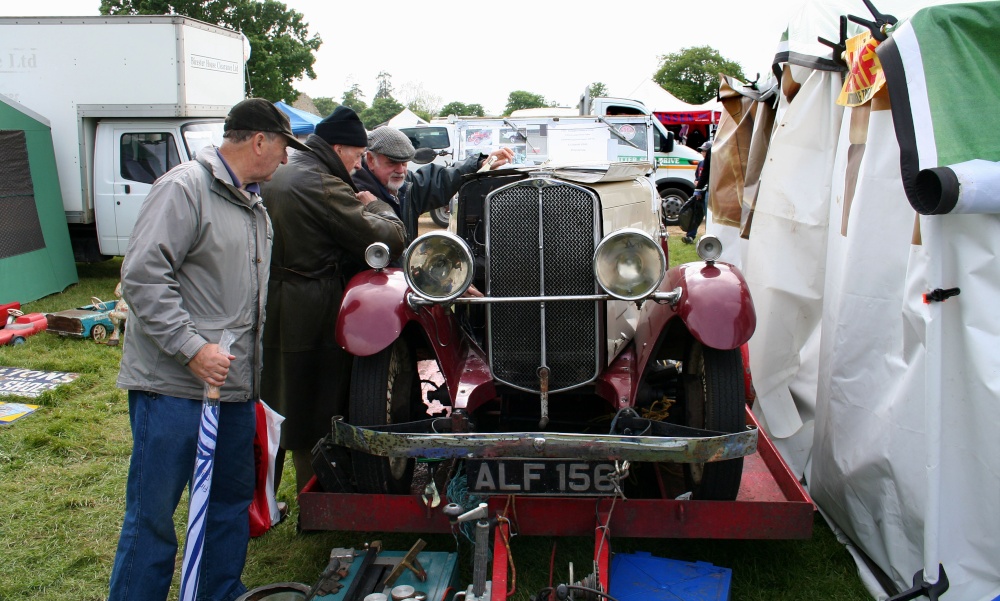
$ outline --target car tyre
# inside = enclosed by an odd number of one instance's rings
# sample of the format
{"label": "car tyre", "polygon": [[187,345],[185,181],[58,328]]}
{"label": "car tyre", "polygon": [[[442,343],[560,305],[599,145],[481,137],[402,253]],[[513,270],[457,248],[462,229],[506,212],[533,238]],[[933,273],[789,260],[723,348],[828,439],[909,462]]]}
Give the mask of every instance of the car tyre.
{"label": "car tyre", "polygon": [[99,343],[103,342],[107,339],[108,335],[108,329],[104,325],[100,324],[96,324],[91,328],[90,336],[94,341]]}
{"label": "car tyre", "polygon": [[[420,383],[416,360],[410,347],[405,339],[399,338],[391,346],[369,357],[356,357],[353,366],[349,409],[350,423],[356,426],[378,426],[414,420],[414,405],[420,400]],[[415,463],[413,459],[381,457],[360,452],[352,452],[352,459],[356,484],[360,493],[397,494],[406,494],[410,492]]]}
{"label": "car tyre", "polygon": [[[742,356],[739,349],[725,350],[713,349],[696,342],[691,349],[684,367],[684,418],[687,426],[728,433],[740,432],[746,428],[745,405],[745,391],[743,375]],[[709,500],[734,500],[739,492],[743,467],[743,458],[699,464],[685,464],[685,482],[694,499]]]}
{"label": "car tyre", "polygon": [[445,228],[449,226],[450,212],[450,203],[434,209],[430,212],[431,220],[440,227]]}
{"label": "car tyre", "polygon": [[22,345],[26,342],[25,338],[18,336],[19,337],[14,337],[11,341],[11,345],[16,346]]}
{"label": "car tyre", "polygon": [[661,214],[662,220],[665,225],[679,225],[679,220],[678,216],[681,206],[688,200],[689,196],[684,190],[666,185],[657,189],[661,200]]}

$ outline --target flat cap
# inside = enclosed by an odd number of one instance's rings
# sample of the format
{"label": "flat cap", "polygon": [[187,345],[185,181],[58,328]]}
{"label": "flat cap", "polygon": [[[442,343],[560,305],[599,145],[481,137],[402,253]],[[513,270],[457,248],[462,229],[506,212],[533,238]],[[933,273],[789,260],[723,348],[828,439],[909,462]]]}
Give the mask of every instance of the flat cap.
{"label": "flat cap", "polygon": [[407,136],[397,129],[387,126],[377,128],[368,135],[368,150],[384,156],[396,162],[406,162],[413,159],[415,152],[414,147]]}

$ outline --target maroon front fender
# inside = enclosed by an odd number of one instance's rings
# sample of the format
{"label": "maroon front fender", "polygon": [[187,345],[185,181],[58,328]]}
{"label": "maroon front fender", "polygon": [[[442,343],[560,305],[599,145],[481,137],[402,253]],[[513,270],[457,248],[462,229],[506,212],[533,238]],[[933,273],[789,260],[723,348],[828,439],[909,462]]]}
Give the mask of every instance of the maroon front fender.
{"label": "maroon front fender", "polygon": [[348,352],[356,356],[370,356],[386,348],[400,336],[405,325],[417,317],[406,302],[407,287],[401,269],[389,268],[381,271],[363,271],[351,279],[345,290],[337,323],[336,336],[337,343]]}
{"label": "maroon front fender", "polygon": [[413,311],[405,299],[409,290],[399,269],[392,268],[381,271],[365,271],[355,276],[347,285],[338,319],[336,335],[337,343],[354,356],[371,356],[381,351],[397,340],[409,322],[416,322],[426,335],[431,349],[436,356],[447,385],[454,408],[471,410],[495,397],[496,393],[488,364],[481,350],[464,337],[451,310],[441,305],[426,306],[418,312]]}
{"label": "maroon front fender", "polygon": [[756,328],[756,315],[749,289],[744,277],[736,267],[726,263],[707,264],[698,262],[680,265],[668,271],[666,279],[668,285],[660,287],[670,290],[680,286],[683,295],[675,309],[678,316],[683,320],[694,337],[708,347],[719,349],[734,349],[748,341]]}

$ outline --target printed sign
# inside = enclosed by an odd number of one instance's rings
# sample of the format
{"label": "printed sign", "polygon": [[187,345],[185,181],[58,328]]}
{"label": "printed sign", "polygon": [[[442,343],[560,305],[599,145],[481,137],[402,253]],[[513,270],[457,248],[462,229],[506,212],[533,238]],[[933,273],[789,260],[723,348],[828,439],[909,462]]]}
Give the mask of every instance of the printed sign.
{"label": "printed sign", "polygon": [[80,375],[75,373],[38,371],[11,367],[0,367],[0,394],[4,394],[36,398],[43,392],[54,388],[62,384],[74,381]]}
{"label": "printed sign", "polygon": [[36,405],[32,405],[16,403],[10,403],[0,402],[0,425],[12,423],[16,420],[21,418],[34,412],[39,407]]}
{"label": "printed sign", "polygon": [[239,72],[239,66],[236,62],[199,55],[190,54],[190,67],[235,74]]}

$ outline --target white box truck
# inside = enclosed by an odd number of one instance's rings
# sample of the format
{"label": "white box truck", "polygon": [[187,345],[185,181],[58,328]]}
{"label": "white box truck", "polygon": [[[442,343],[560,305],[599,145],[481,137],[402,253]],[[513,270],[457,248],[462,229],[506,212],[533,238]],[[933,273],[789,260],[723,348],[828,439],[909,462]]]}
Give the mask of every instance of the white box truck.
{"label": "white box truck", "polygon": [[205,145],[220,144],[224,119],[230,108],[244,98],[245,63],[250,47],[240,33],[184,17],[170,15],[133,17],[0,17],[0,92],[50,120],[63,202],[77,261],[94,261],[124,253],[140,206],[157,176],[189,158]]}

